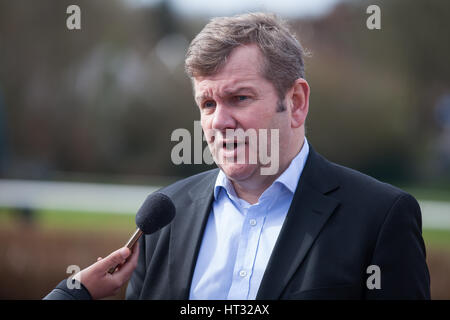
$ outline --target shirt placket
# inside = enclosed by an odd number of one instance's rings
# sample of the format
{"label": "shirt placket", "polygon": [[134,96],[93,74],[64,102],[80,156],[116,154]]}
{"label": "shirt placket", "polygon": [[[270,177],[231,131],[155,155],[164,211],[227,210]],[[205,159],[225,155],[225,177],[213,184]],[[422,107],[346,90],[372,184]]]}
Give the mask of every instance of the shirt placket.
{"label": "shirt placket", "polygon": [[264,215],[258,214],[261,210],[261,206],[257,205],[252,207],[242,208],[245,216],[238,248],[237,257],[233,274],[233,281],[229,293],[229,299],[248,299],[249,292],[250,292],[251,278],[256,257],[264,219]]}

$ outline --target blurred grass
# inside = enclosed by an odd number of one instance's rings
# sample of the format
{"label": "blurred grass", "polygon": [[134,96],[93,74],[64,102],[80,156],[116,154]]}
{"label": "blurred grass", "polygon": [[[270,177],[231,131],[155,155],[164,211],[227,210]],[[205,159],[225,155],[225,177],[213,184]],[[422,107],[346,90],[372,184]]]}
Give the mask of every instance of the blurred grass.
{"label": "blurred grass", "polygon": [[[135,228],[134,214],[113,214],[90,212],[62,211],[49,210],[36,210],[34,214],[32,223],[42,230],[70,230],[97,231],[108,230],[128,233],[132,232]],[[427,247],[450,249],[450,230],[434,229],[423,228],[423,237]],[[19,223],[26,223],[26,220],[21,220],[20,211],[4,208],[0,208],[0,224],[4,227],[13,226]]]}
{"label": "blurred grass", "polygon": [[73,230],[77,229],[85,231],[94,231],[107,230],[131,232],[136,228],[134,218],[135,214],[113,214],[93,212],[62,211],[56,210],[37,210],[32,213],[31,221],[26,217],[22,216],[20,211],[6,208],[0,208],[0,224],[4,227],[13,226],[19,223],[34,223],[39,229],[46,230],[52,230],[56,229],[63,230]]}
{"label": "blurred grass", "polygon": [[403,187],[399,187],[414,196],[417,199],[431,201],[441,201],[450,202],[450,187],[448,188],[441,188],[419,187],[411,187],[405,186]]}
{"label": "blurred grass", "polygon": [[423,230],[422,234],[427,248],[431,247],[437,249],[446,249],[450,250],[450,230],[436,229],[423,229]]}

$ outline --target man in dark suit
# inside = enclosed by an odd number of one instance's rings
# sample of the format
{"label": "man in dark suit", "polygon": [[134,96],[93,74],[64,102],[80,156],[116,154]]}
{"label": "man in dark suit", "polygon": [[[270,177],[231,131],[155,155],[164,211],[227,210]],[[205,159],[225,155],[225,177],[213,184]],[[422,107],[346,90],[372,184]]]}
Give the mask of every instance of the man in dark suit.
{"label": "man in dark suit", "polygon": [[[352,170],[327,161],[310,146],[305,136],[305,123],[309,106],[309,86],[304,78],[303,49],[284,23],[271,15],[259,13],[212,19],[192,42],[187,53],[186,68],[194,86],[195,98],[200,110],[201,124],[214,159],[219,168],[182,180],[161,190],[173,200],[178,213],[171,224],[154,234],[141,238],[138,264],[128,284],[127,299],[430,299],[428,271],[425,258],[425,248],[421,233],[421,215],[418,203],[412,196],[394,187]],[[227,134],[239,130],[269,133],[264,146],[253,146],[247,138]],[[270,151],[270,163],[261,160],[262,149]],[[258,155],[256,163],[250,159],[253,151]],[[237,156],[244,154],[243,161],[236,161]]]}

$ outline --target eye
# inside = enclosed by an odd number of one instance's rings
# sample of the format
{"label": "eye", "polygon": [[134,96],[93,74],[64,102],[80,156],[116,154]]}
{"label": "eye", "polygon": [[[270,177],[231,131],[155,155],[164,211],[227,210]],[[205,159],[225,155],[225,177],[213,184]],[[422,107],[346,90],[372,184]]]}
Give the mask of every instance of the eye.
{"label": "eye", "polygon": [[238,96],[237,96],[234,98],[238,101],[243,101],[248,100],[249,97],[248,96],[240,95]]}
{"label": "eye", "polygon": [[216,106],[216,102],[212,100],[207,100],[209,101],[205,101],[203,104],[203,107],[206,108],[212,108]]}
{"label": "eye", "polygon": [[251,96],[243,95],[234,95],[236,96],[232,96],[231,101],[235,104],[246,104],[250,102],[252,98]]}

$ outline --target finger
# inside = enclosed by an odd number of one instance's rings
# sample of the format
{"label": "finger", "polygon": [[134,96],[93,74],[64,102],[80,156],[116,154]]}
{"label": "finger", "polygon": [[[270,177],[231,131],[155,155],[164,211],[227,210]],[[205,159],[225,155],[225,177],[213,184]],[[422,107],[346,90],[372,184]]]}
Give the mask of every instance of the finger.
{"label": "finger", "polygon": [[131,251],[127,248],[125,247],[117,250],[111,253],[111,254],[104,258],[100,260],[95,264],[99,271],[104,272],[108,271],[111,268],[121,264],[125,262],[126,258],[130,255]]}
{"label": "finger", "polygon": [[133,248],[133,251],[131,256],[120,268],[115,274],[114,272],[114,276],[117,277],[122,284],[129,280],[135,268],[136,268],[139,254],[139,245],[135,245]]}
{"label": "finger", "polygon": [[[130,248],[128,247],[131,251],[131,256],[126,259],[125,262],[127,262],[134,258],[133,263],[136,262],[137,264],[137,260],[139,255],[139,245],[140,244],[136,243]],[[117,270],[116,268],[115,271],[119,270],[122,268],[123,264],[117,266]]]}
{"label": "finger", "polygon": [[102,260],[102,257],[98,257],[97,260],[98,261]]}

